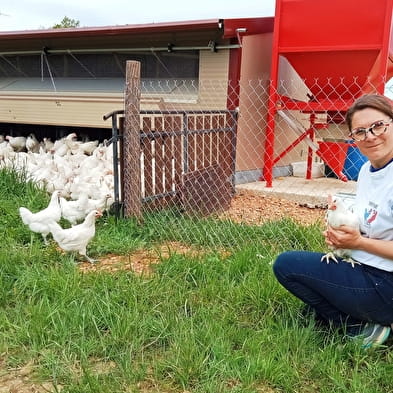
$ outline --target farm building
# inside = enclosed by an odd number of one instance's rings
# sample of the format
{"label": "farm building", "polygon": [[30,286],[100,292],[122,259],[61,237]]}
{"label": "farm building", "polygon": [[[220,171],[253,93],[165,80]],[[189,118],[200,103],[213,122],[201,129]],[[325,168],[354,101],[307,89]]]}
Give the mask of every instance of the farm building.
{"label": "farm building", "polygon": [[[265,94],[270,70],[273,18],[263,18],[211,20],[135,25],[7,32],[0,32],[0,113],[1,133],[28,133],[32,130],[40,136],[49,132],[61,134],[71,127],[80,132],[110,134],[111,122],[103,120],[103,115],[124,107],[125,64],[127,60],[141,61],[141,110],[189,110],[209,111],[231,109],[249,105],[250,100],[254,101],[253,111],[247,110],[239,122],[238,139],[240,146],[242,137],[241,122],[256,131],[255,114],[262,120],[266,113],[264,98],[260,95],[258,99],[263,105],[256,105],[255,95]],[[242,81],[263,80],[263,87],[254,86],[252,91],[240,96],[239,91]],[[239,161],[245,163],[262,159],[261,151],[254,157],[247,155]],[[263,140],[257,131],[251,138]],[[248,150],[245,146],[238,154]]]}

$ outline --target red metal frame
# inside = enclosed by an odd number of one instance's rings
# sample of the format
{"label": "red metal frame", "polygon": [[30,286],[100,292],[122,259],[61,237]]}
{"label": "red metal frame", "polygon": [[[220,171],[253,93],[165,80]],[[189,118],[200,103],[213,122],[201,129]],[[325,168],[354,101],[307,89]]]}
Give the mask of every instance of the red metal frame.
{"label": "red metal frame", "polygon": [[[385,82],[392,74],[392,62],[389,58],[390,49],[393,0],[329,0],[276,0],[276,7],[274,29],[265,145],[264,166],[261,180],[266,180],[266,187],[272,187],[273,177],[273,166],[307,136],[313,139],[315,129],[324,125],[315,124],[315,113],[340,112],[344,113],[355,98],[366,92],[374,91],[383,94]],[[277,111],[282,110],[297,110],[310,115],[310,126],[306,131],[275,157],[275,118]],[[312,94],[312,98],[301,101],[278,94],[279,62],[280,56],[285,57],[302,79]],[[309,148],[308,153],[306,178],[311,179],[313,150]],[[316,152],[325,162],[331,159],[320,146]],[[332,165],[338,170],[337,174],[342,180],[346,180],[338,165]],[[322,81],[317,87],[311,84],[317,80]]]}

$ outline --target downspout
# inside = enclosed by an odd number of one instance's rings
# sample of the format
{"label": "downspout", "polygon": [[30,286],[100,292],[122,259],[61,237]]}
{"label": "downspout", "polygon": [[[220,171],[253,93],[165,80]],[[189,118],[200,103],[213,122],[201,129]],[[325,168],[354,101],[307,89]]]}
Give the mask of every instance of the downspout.
{"label": "downspout", "polygon": [[[242,50],[241,34],[246,32],[246,28],[236,28],[237,35],[237,39],[231,39],[231,43],[234,47],[230,49],[229,60],[228,82],[227,101],[227,110],[234,110],[239,107],[240,81],[241,70]],[[236,43],[239,45],[234,45]],[[235,40],[236,42],[232,42]]]}
{"label": "downspout", "polygon": [[238,124],[238,114],[240,91],[240,78],[241,72],[242,50],[242,44],[240,34],[246,32],[246,28],[236,28],[238,45],[237,49],[230,49],[229,58],[228,84],[227,97],[227,111],[236,111],[236,117],[230,120],[235,122],[233,129],[232,138],[231,142],[233,155],[232,160],[232,165],[231,171],[233,175],[231,180],[232,184],[232,192],[235,193],[235,183],[236,161],[237,126]]}

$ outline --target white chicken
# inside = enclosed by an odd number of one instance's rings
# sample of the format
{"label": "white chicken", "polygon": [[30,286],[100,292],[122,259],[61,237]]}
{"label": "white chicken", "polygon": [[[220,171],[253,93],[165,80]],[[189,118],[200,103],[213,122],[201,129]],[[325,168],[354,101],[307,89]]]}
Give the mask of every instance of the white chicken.
{"label": "white chicken", "polygon": [[77,137],[76,133],[71,133],[67,135],[67,136],[55,141],[53,147],[51,151],[58,155],[59,156],[63,156],[67,154],[67,152],[71,151],[74,149],[76,149],[77,145],[76,139]]}
{"label": "white chicken", "polygon": [[33,213],[28,209],[24,207],[19,207],[19,213],[24,224],[27,225],[32,232],[40,233],[44,240],[45,244],[48,244],[47,236],[50,232],[50,223],[57,222],[61,219],[61,209],[59,199],[60,195],[60,191],[56,189],[52,194],[50,201],[47,207],[39,212]]}
{"label": "white chicken", "polygon": [[[16,154],[17,154],[9,144],[8,142],[4,142],[0,144],[0,161],[5,160],[9,160],[16,156]],[[11,163],[12,166],[12,160],[10,163]]]}
{"label": "white chicken", "polygon": [[26,148],[28,152],[37,153],[38,153],[40,149],[40,145],[39,142],[36,137],[33,133],[30,133],[26,139]]}
{"label": "white chicken", "polygon": [[88,214],[83,222],[70,228],[63,229],[58,223],[52,221],[49,225],[53,238],[57,243],[61,249],[67,252],[77,252],[86,258],[90,263],[94,263],[96,261],[87,255],[87,246],[95,234],[95,222],[97,218],[102,216],[102,213],[98,210],[93,210]]}
{"label": "white chicken", "polygon": [[13,149],[16,153],[17,152],[25,151],[26,147],[26,137],[22,136],[13,137],[8,135],[4,138],[9,142],[9,144]]}
{"label": "white chicken", "polygon": [[89,198],[87,193],[81,193],[76,200],[68,200],[64,198],[60,198],[60,202],[62,211],[62,217],[69,221],[73,225],[82,220],[93,210],[98,210],[102,212],[109,210],[111,204],[113,203],[112,198],[112,194],[109,193],[104,195],[99,199],[95,199]]}
{"label": "white chicken", "polygon": [[[359,228],[359,221],[357,216],[350,210],[346,207],[343,200],[338,196],[332,197],[330,194],[328,197],[328,209],[326,215],[326,224],[336,229],[342,225],[346,225],[355,228]],[[322,256],[321,261],[327,260],[326,263],[329,263],[332,258],[337,264],[338,262],[335,256],[342,258],[342,260],[352,264],[352,268],[356,264],[360,263],[351,258],[351,249],[337,249],[332,247],[328,247],[333,250]]]}
{"label": "white chicken", "polygon": [[76,149],[75,147],[72,151],[73,154],[83,153],[81,154],[91,155],[97,147],[99,142],[97,140],[93,141],[79,142],[76,144]]}
{"label": "white chicken", "polygon": [[92,209],[88,210],[88,198],[87,194],[81,194],[77,200],[67,200],[64,198],[60,198],[61,209],[63,218],[70,222],[72,226],[76,225],[79,222],[83,220]]}
{"label": "white chicken", "polygon": [[87,203],[87,209],[90,210],[96,210],[105,211],[109,209],[111,203],[109,202],[112,197],[112,193],[108,193],[104,195],[101,198],[97,199],[88,198]]}
{"label": "white chicken", "polygon": [[42,143],[44,148],[44,152],[48,152],[52,150],[54,148],[54,144],[51,140],[51,138],[48,138],[44,137]]}

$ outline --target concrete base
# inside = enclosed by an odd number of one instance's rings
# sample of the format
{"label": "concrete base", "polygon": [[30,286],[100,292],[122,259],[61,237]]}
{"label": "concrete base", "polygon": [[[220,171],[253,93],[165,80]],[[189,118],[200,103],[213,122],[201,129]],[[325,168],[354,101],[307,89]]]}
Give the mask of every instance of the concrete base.
{"label": "concrete base", "polygon": [[[256,182],[260,180],[262,173],[262,169],[253,169],[255,170],[237,171],[235,174],[235,184],[243,184],[247,183]],[[288,166],[273,167],[273,178],[285,176],[292,176],[292,168],[289,164]]]}
{"label": "concrete base", "polygon": [[338,193],[356,194],[356,181],[352,181],[344,182],[338,179],[322,177],[309,180],[297,177],[288,176],[273,179],[273,187],[266,187],[266,182],[262,181],[257,181],[236,185],[236,190],[247,190],[297,202],[302,205],[313,207],[327,207],[327,197],[329,194],[334,195]]}

